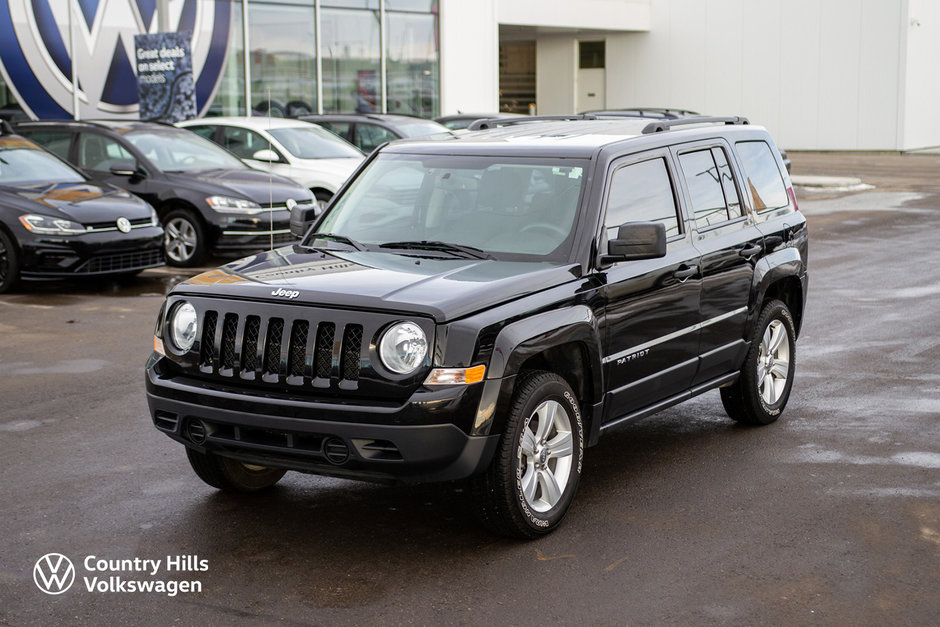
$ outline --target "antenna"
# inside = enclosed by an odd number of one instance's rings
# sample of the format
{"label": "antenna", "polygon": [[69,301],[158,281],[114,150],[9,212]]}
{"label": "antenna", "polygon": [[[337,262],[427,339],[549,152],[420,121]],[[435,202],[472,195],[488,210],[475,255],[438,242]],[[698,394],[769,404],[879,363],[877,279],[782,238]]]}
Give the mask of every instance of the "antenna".
{"label": "antenna", "polygon": [[[269,205],[268,209],[269,219],[269,240],[270,250],[274,250],[273,217],[273,175],[272,162],[269,162]],[[269,135],[271,128],[271,100],[270,87],[267,90],[267,107],[268,129]],[[268,140],[269,150],[273,150],[269,139]]]}

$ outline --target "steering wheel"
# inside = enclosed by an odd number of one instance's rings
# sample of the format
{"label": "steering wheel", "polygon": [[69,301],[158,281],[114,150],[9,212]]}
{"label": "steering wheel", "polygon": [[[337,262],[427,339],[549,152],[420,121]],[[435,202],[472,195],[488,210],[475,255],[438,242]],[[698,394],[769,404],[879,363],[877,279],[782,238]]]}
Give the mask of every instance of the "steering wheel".
{"label": "steering wheel", "polygon": [[527,225],[520,229],[520,233],[525,233],[529,231],[540,230],[547,231],[554,235],[557,235],[564,239],[569,234],[562,228],[550,223],[533,223],[528,225]]}

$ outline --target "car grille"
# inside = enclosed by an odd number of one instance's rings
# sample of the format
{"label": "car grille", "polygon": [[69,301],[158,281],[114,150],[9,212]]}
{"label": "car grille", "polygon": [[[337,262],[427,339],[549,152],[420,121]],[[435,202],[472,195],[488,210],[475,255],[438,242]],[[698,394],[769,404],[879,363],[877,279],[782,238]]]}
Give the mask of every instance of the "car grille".
{"label": "car grille", "polygon": [[[90,223],[86,224],[86,229],[90,232],[95,232],[118,231],[116,224],[116,220],[110,220],[110,221]],[[154,226],[152,219],[149,216],[144,218],[141,218],[129,220],[132,229],[148,228]]]}
{"label": "car grille", "polygon": [[157,247],[153,249],[102,255],[92,257],[79,266],[74,272],[78,274],[93,274],[132,271],[158,266],[164,263],[163,251]]}
{"label": "car grille", "polygon": [[208,310],[204,313],[199,351],[198,368],[201,373],[265,383],[285,383],[292,385],[319,388],[357,389],[362,361],[369,356],[362,354],[364,329],[362,324],[282,316],[266,317]]}

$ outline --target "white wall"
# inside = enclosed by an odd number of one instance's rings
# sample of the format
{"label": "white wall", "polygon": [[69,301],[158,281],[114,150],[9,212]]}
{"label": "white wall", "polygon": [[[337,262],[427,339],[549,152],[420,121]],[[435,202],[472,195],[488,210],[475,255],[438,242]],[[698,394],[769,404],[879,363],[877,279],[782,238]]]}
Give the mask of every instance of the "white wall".
{"label": "white wall", "polygon": [[649,28],[650,0],[498,0],[498,20],[500,24],[572,29],[625,30],[645,29]]}
{"label": "white wall", "polygon": [[496,12],[497,0],[440,0],[440,10],[441,115],[454,114],[459,110],[466,112],[493,112],[499,109],[498,85],[499,39]]}
{"label": "white wall", "polygon": [[940,146],[940,69],[940,4],[935,0],[909,0],[909,14],[902,26],[906,41],[907,62],[903,79],[905,87],[902,104],[903,117],[901,131],[903,149],[914,149]]}
{"label": "white wall", "polygon": [[[614,33],[607,37],[607,107],[662,106],[692,109],[716,115],[741,114],[770,129],[780,146],[791,149],[837,149],[894,150],[909,146],[911,139],[899,136],[901,77],[904,60],[901,26],[907,21],[905,0],[665,0],[653,0],[649,33]],[[940,33],[934,27],[923,30],[934,38],[917,44],[934,50],[907,73],[923,83],[935,68]],[[907,111],[926,116],[930,108],[911,105],[908,97]],[[909,0],[931,6],[925,15],[937,13],[936,0]],[[940,91],[935,77],[922,90]]]}

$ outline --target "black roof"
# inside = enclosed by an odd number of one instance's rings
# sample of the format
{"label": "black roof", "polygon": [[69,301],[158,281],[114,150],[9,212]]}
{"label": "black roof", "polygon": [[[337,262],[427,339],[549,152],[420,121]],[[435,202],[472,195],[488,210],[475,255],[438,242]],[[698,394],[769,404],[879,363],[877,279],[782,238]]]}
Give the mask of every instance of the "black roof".
{"label": "black roof", "polygon": [[119,132],[125,132],[133,130],[153,130],[178,129],[171,124],[160,122],[151,122],[132,120],[77,120],[65,119],[63,120],[45,120],[16,122],[15,127],[22,128],[45,126],[97,127]]}

